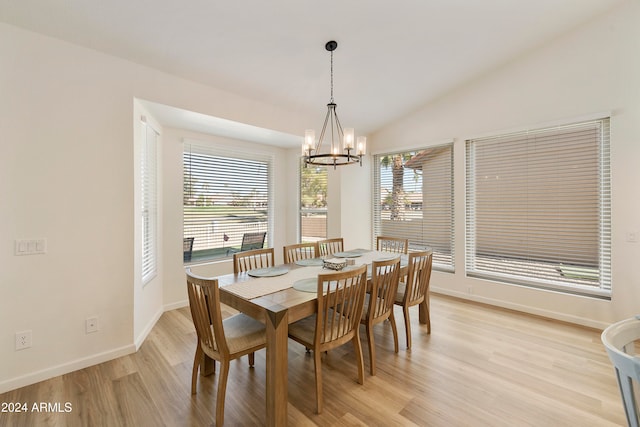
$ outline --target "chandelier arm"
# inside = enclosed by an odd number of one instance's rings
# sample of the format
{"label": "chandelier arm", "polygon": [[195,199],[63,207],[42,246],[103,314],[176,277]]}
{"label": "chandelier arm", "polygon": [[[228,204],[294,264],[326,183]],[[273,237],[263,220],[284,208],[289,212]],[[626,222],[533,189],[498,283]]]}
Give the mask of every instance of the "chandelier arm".
{"label": "chandelier arm", "polygon": [[337,106],[336,104],[334,107],[334,114],[336,123],[336,127],[338,131],[338,135],[341,140],[344,136],[344,133],[336,111],[335,110]]}
{"label": "chandelier arm", "polygon": [[334,131],[335,105],[332,110],[331,118],[330,120],[331,140],[331,151],[330,149],[331,154],[337,154],[338,152],[336,148],[335,150],[335,138]]}
{"label": "chandelier arm", "polygon": [[320,154],[320,151],[322,143],[323,142],[326,129],[329,119],[331,112],[330,104],[329,103],[328,107],[321,133],[316,146],[316,154]]}

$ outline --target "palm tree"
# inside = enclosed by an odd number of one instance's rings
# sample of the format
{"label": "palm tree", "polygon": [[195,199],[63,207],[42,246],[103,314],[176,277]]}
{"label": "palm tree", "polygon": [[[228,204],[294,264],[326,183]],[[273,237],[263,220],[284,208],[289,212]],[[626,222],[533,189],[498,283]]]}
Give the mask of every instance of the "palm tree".
{"label": "palm tree", "polygon": [[402,219],[404,212],[404,162],[412,157],[412,153],[404,153],[385,156],[381,159],[381,165],[387,169],[391,165],[392,175],[391,209],[390,216],[390,220],[398,220]]}

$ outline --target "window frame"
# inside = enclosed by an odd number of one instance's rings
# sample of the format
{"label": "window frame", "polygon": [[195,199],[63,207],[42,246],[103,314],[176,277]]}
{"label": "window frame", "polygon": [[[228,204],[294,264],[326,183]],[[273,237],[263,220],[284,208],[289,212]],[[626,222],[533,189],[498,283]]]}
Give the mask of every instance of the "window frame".
{"label": "window frame", "polygon": [[[373,171],[373,225],[372,241],[375,242],[378,236],[385,235],[382,222],[383,203],[381,186],[382,172],[381,159],[387,156],[405,155],[411,153],[423,153],[426,162],[430,155],[434,157],[443,152],[448,153],[448,157],[442,159],[440,164],[434,166],[433,170],[439,170],[443,167],[449,168],[448,182],[441,182],[444,186],[435,192],[437,199],[441,202],[443,197],[449,201],[448,216],[438,218],[432,217],[425,219],[425,213],[429,212],[421,201],[419,210],[422,214],[420,233],[409,232],[397,233],[392,237],[409,238],[409,251],[431,248],[434,252],[433,270],[455,273],[455,210],[454,187],[454,144],[452,139],[438,144],[413,148],[375,153],[372,157]],[[434,224],[443,221],[449,224],[447,247],[440,256],[437,246],[426,241],[429,233],[429,228],[433,229]],[[422,201],[427,200],[424,195],[424,186],[421,190]],[[416,243],[416,237],[419,233],[422,242]],[[440,239],[440,246],[442,246],[442,236]]]}

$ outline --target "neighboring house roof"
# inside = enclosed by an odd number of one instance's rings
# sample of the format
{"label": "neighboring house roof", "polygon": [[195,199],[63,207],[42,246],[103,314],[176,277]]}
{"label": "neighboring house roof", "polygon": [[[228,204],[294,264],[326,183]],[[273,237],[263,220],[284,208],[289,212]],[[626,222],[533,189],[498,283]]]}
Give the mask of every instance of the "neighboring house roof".
{"label": "neighboring house roof", "polygon": [[422,165],[426,162],[432,159],[441,153],[449,149],[449,146],[441,146],[437,147],[425,149],[421,151],[410,159],[403,166],[414,169],[422,169]]}

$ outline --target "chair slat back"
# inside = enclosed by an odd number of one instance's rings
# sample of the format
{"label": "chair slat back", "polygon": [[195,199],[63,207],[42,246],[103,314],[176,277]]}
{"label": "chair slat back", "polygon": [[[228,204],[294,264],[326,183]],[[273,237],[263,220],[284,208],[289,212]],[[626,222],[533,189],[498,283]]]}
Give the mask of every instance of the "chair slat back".
{"label": "chair slat back", "polygon": [[372,285],[368,309],[368,318],[373,319],[381,317],[386,317],[393,308],[399,281],[400,263],[400,257],[382,261],[374,261],[372,264]]}
{"label": "chair slat back", "polygon": [[398,238],[394,237],[378,236],[377,239],[377,250],[390,252],[408,254],[408,239]]}
{"label": "chair slat back", "polygon": [[192,257],[194,238],[195,237],[187,237],[183,238],[183,261],[186,262],[190,262]]}
{"label": "chair slat back", "polygon": [[189,269],[187,269],[187,284],[190,310],[198,338],[201,345],[208,347],[212,352],[217,353],[223,357],[229,354],[229,350],[227,345],[222,322],[218,281],[217,279],[211,279],[203,278],[193,275]]}
{"label": "chair slat back", "polygon": [[410,305],[414,305],[422,302],[428,292],[432,266],[432,251],[428,251],[409,252],[408,270],[405,295],[404,296],[405,302]]}
{"label": "chair slat back", "polygon": [[367,282],[367,268],[365,264],[358,268],[344,272],[331,273],[318,275],[317,287],[318,299],[318,312],[316,318],[316,332],[315,339],[316,351],[322,351],[322,344],[333,343],[337,346],[351,339],[359,326],[364,304]]}
{"label": "chair slat back", "polygon": [[334,253],[343,251],[343,238],[333,238],[329,239],[318,241],[320,256],[328,256]]}
{"label": "chair slat back", "polygon": [[263,248],[266,236],[266,232],[252,232],[250,233],[244,233],[240,251],[245,251]]}
{"label": "chair slat back", "polygon": [[234,274],[236,274],[258,268],[274,267],[274,248],[265,248],[263,249],[257,249],[248,251],[238,252],[233,254]]}
{"label": "chair slat back", "polygon": [[318,243],[311,242],[309,243],[304,243],[288,245],[283,247],[283,255],[284,263],[292,263],[299,260],[304,259],[309,259],[319,257]]}

